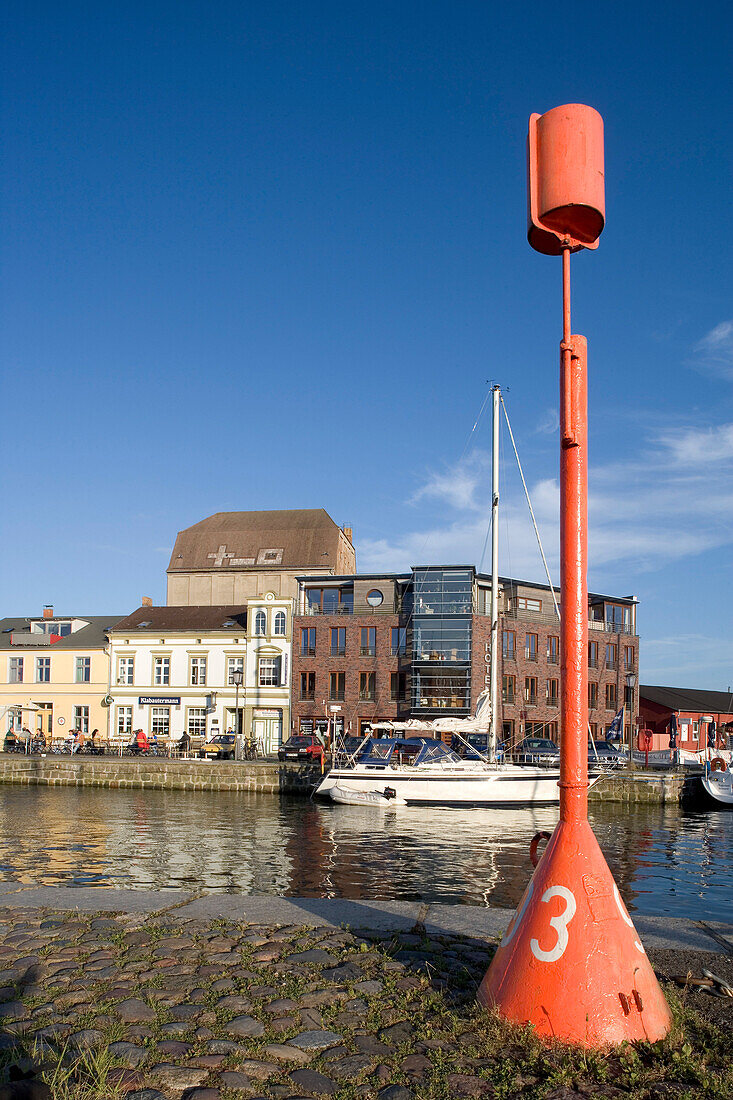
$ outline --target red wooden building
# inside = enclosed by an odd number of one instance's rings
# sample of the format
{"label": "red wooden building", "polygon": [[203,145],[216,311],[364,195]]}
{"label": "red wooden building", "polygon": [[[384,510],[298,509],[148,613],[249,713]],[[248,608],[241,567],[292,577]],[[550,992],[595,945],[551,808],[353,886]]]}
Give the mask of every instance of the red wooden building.
{"label": "red wooden building", "polygon": [[733,738],[733,693],[728,692],[641,685],[639,691],[639,713],[641,720],[640,726],[653,732],[653,750],[668,748],[669,738],[669,722],[673,711],[679,711],[678,723],[679,727],[678,746],[693,752],[705,749],[710,719],[714,719],[716,726],[716,748],[728,748]]}

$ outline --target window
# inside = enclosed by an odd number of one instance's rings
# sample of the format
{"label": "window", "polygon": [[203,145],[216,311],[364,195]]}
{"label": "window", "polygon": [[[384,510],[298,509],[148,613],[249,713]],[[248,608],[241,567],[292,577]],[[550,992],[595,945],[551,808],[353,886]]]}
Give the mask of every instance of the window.
{"label": "window", "polygon": [[504,675],[502,678],[502,701],[506,704],[512,705],[515,701],[516,685],[516,677],[513,675]]}
{"label": "window", "polygon": [[392,656],[398,656],[406,654],[406,628],[398,627],[391,628],[391,639],[390,652]]}
{"label": "window", "polygon": [[23,657],[9,657],[8,674],[8,683],[23,683]]}
{"label": "window", "polygon": [[588,682],[588,704],[590,710],[596,709],[598,705],[598,684],[594,682]]}
{"label": "window", "polygon": [[515,632],[510,630],[504,630],[502,638],[502,654],[505,659],[514,659],[515,655]]}
{"label": "window", "polygon": [[633,671],[634,669],[634,661],[635,651],[633,646],[624,646],[624,667],[626,672]]}
{"label": "window", "polygon": [[372,627],[361,627],[361,637],[360,656],[376,656],[376,630]]}
{"label": "window", "polygon": [[157,737],[168,737],[170,729],[170,708],[166,707],[153,707],[151,710],[151,734]]}
{"label": "window", "polygon": [[132,734],[132,706],[117,706],[117,719],[116,728],[118,736],[123,737]]}
{"label": "window", "polygon": [[125,657],[118,660],[118,672],[117,683],[120,685],[132,685],[134,682],[134,657]]}
{"label": "window", "polygon": [[8,730],[13,731],[21,731],[23,726],[23,713],[21,708],[10,708],[7,713],[8,723]]}
{"label": "window", "polygon": [[46,683],[50,682],[51,676],[50,678],[51,661],[50,657],[38,657],[36,660],[36,682],[42,683]]}
{"label": "window", "polygon": [[376,608],[382,604],[384,598],[383,594],[380,590],[375,588],[369,591],[366,596],[366,600],[369,605]]}
{"label": "window", "polygon": [[280,657],[261,657],[259,660],[259,686],[279,686],[280,678]]}
{"label": "window", "polygon": [[242,674],[242,681],[244,676],[244,657],[229,657],[227,660],[227,686],[236,686],[233,675],[236,671]]}
{"label": "window", "polygon": [[345,628],[331,628],[331,641],[330,656],[344,656],[346,648],[345,635]]}
{"label": "window", "polygon": [[286,615],[284,611],[279,611],[275,613],[274,620],[274,634],[280,636],[285,636],[286,632]]}
{"label": "window", "polygon": [[548,636],[547,641],[547,657],[548,663],[555,664],[559,664],[559,636]]}
{"label": "window", "polygon": [[546,699],[547,705],[554,707],[558,707],[559,679],[547,679],[546,694]]}
{"label": "window", "polygon": [[77,657],[75,664],[75,683],[86,683],[90,682],[91,661],[91,657]]}
{"label": "window", "polygon": [[74,728],[85,734],[89,733],[89,706],[74,706]]}
{"label": "window", "polygon": [[206,738],[206,712],[205,708],[198,708],[190,707],[187,711],[187,732],[189,737]]}
{"label": "window", "polygon": [[304,700],[315,700],[315,672],[301,672],[300,677],[300,698]]}
{"label": "window", "polygon": [[261,636],[266,634],[266,612],[261,609],[256,612],[254,624],[254,634]]}
{"label": "window", "polygon": [[525,658],[536,662],[538,653],[538,635],[533,633],[527,633],[525,640]]}
{"label": "window", "polygon": [[333,700],[344,700],[345,696],[345,673],[341,672],[333,672],[330,674],[329,693],[329,698]]}
{"label": "window", "polygon": [[606,665],[609,670],[615,670],[617,667],[617,644],[609,643],[606,647]]}
{"label": "window", "polygon": [[605,610],[607,627],[610,631],[620,633],[630,633],[631,613],[631,608],[627,605],[606,604]]}
{"label": "window", "polygon": [[542,602],[540,599],[524,597],[521,596],[517,598],[517,605],[520,610],[525,610],[535,612],[541,612],[542,606]]}
{"label": "window", "polygon": [[606,700],[606,709],[611,709],[615,711],[617,707],[617,690],[616,685],[611,683],[612,684],[606,684],[605,692]]}
{"label": "window", "polygon": [[316,632],[315,628],[301,628],[301,656],[306,657],[311,657],[315,656],[316,648]]}
{"label": "window", "polygon": [[155,657],[153,665],[154,671],[153,681],[156,686],[169,686],[170,682],[170,657]]}
{"label": "window", "polygon": [[207,659],[205,656],[194,656],[190,658],[190,684],[193,686],[202,686],[206,685]]}
{"label": "window", "polygon": [[595,640],[588,643],[588,667],[594,669],[598,668],[598,644]]}
{"label": "window", "polygon": [[376,674],[373,672],[360,672],[359,693],[359,698],[363,700],[374,700],[376,691]]}
{"label": "window", "polygon": [[306,605],[305,610],[307,614],[353,613],[353,587],[348,589],[328,588],[309,588],[305,589]]}
{"label": "window", "polygon": [[537,677],[526,677],[525,680],[524,697],[525,703],[532,705],[536,705],[537,701]]}
{"label": "window", "polygon": [[406,699],[407,691],[406,674],[401,672],[397,672],[390,675],[390,696],[392,701],[402,701]]}

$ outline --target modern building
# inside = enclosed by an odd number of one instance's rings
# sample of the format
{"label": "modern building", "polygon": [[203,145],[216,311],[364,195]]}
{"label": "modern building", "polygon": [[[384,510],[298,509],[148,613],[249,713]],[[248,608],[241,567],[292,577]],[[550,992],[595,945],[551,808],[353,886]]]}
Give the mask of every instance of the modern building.
{"label": "modern building", "polygon": [[667,749],[669,742],[669,724],[672,713],[679,710],[679,747],[695,752],[706,749],[710,719],[715,722],[716,744],[718,748],[728,748],[733,737],[733,693],[728,692],[658,686],[642,685],[639,690],[639,711],[642,728],[650,730],[653,736],[652,749]]}
{"label": "modern building", "polygon": [[135,728],[162,739],[187,733],[194,739],[207,739],[229,729],[259,737],[265,751],[274,751],[280,743],[283,729],[289,730],[289,658],[291,642],[292,601],[266,592],[261,599],[252,600],[248,606],[143,606],[116,624],[110,635],[113,684],[111,690],[110,733],[113,740],[127,741]]}
{"label": "modern building", "polygon": [[[301,575],[294,626],[292,718],[294,731],[327,730],[363,735],[376,720],[469,715],[490,681],[490,578],[467,565],[413,568],[410,573],[328,576]],[[559,738],[560,636],[557,614],[549,587],[502,577],[499,596],[499,628],[500,726],[503,736],[516,740],[531,733]],[[635,598],[590,594],[588,609],[589,643],[588,647],[590,728],[595,737],[601,736],[625,702],[628,728],[637,709],[638,645]]]}
{"label": "modern building", "polygon": [[306,571],[313,575],[353,573],[356,567],[351,528],[339,528],[324,509],[293,510],[217,513],[178,533],[167,571],[167,604],[173,606],[230,606],[241,605],[270,591],[276,598],[294,598],[297,593],[296,575]]}
{"label": "modern building", "polygon": [[89,733],[95,729],[106,733],[108,712],[105,702],[109,691],[110,675],[107,633],[120,616],[58,616],[52,606],[47,606],[40,617],[0,619],[0,719],[2,731],[26,729],[42,732],[45,737],[61,740],[74,728]]}

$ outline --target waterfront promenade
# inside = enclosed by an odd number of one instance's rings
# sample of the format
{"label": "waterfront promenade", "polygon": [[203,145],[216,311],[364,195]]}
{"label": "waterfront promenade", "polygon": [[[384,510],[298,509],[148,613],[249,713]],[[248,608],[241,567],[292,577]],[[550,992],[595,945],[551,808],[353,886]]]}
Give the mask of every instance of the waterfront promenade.
{"label": "waterfront promenade", "polygon": [[0,1088],[0,1100],[52,1097],[62,1100],[218,1100],[325,1097],[341,1100],[447,1100],[454,1097],[612,1098],[729,1097],[733,1092],[730,1039],[732,1001],[682,989],[670,978],[707,967],[733,983],[733,925],[637,917],[635,921],[672,1004],[676,1025],[665,1042],[598,1055],[546,1044],[475,1007],[475,991],[510,917],[511,911],[405,902],[338,901],[158,891],[59,889],[8,882],[0,884],[0,1007],[4,1074],[29,1074],[28,1081]]}

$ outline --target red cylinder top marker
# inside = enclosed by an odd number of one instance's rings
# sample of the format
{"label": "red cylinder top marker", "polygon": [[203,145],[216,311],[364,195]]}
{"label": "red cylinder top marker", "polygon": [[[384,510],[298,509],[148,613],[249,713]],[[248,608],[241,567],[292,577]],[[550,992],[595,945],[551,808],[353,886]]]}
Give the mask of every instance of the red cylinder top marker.
{"label": "red cylinder top marker", "polygon": [[528,141],[529,209],[528,241],[534,249],[547,255],[560,255],[565,241],[571,251],[596,247],[605,222],[604,151],[603,119],[594,108],[580,104],[569,104],[554,108],[542,115],[533,114],[530,118]]}

